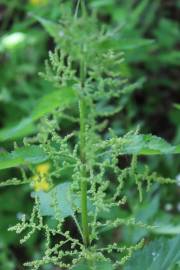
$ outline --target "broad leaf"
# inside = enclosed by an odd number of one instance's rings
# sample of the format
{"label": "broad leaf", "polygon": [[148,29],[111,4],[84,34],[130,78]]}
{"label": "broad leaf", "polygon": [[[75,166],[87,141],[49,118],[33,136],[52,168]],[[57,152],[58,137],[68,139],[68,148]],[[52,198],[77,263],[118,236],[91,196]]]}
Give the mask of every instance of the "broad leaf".
{"label": "broad leaf", "polygon": [[56,108],[65,108],[67,107],[76,101],[76,97],[75,92],[72,88],[68,87],[64,87],[62,88],[54,91],[44,96],[38,100],[36,105],[30,116],[24,119],[17,124],[9,128],[7,128],[1,129],[0,134],[0,141],[12,140],[13,139],[21,138],[24,136],[26,136],[35,132],[35,126],[34,122],[44,116],[48,114],[53,112]]}
{"label": "broad leaf", "polygon": [[38,146],[27,146],[19,148],[18,148],[13,151],[9,153],[1,153],[0,158],[0,170],[19,166],[21,165],[36,164],[44,162],[46,159],[47,161],[47,156],[43,150]]}
{"label": "broad leaf", "polygon": [[135,252],[125,267],[124,270],[141,270],[142,268],[148,270],[170,270],[176,263],[180,261],[180,236],[179,236],[170,240],[164,239],[155,240],[141,250]]}
{"label": "broad leaf", "polygon": [[41,24],[49,34],[49,35],[57,40],[60,36],[60,32],[61,28],[60,24],[55,23],[51,21],[38,16],[33,16],[36,20],[40,22]]}
{"label": "broad leaf", "polygon": [[96,262],[81,262],[76,266],[71,269],[72,270],[113,270],[112,264],[110,262],[106,261],[98,261]]}
{"label": "broad leaf", "polygon": [[163,139],[159,137],[148,134],[146,135],[141,134],[139,135],[130,135],[125,137],[123,141],[120,145],[120,154],[127,154],[146,155],[166,154],[171,154],[180,153],[180,146],[173,146],[167,142]]}
{"label": "broad leaf", "polygon": [[40,211],[42,216],[50,216],[55,217],[56,214],[62,218],[64,218],[69,216],[73,216],[74,210],[80,207],[80,200],[78,195],[72,193],[70,189],[70,185],[69,181],[58,185],[50,191],[48,192],[44,192],[42,191],[34,193],[38,196],[40,204]]}
{"label": "broad leaf", "polygon": [[25,118],[18,123],[11,127],[2,129],[0,131],[0,141],[3,141],[11,139],[12,140],[23,137],[27,135],[31,134],[35,131],[35,127],[34,123],[33,123],[31,118]]}
{"label": "broad leaf", "polygon": [[[180,233],[180,227],[179,225],[169,224],[157,224],[157,227],[154,228],[153,231],[154,233],[164,235],[179,235]],[[156,226],[156,224],[154,225]]]}
{"label": "broad leaf", "polygon": [[64,87],[64,88],[54,91],[41,98],[36,105],[36,106],[31,116],[33,120],[37,120],[45,115],[54,111],[57,107],[61,107],[64,108],[68,106],[76,101],[76,97],[75,93],[73,89],[68,87]]}

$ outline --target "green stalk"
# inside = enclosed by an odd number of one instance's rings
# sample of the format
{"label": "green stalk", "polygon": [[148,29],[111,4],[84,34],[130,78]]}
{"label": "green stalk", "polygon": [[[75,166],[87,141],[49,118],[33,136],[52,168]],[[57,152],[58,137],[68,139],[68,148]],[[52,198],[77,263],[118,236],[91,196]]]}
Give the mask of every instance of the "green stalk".
{"label": "green stalk", "polygon": [[79,102],[80,120],[80,154],[81,160],[83,164],[82,174],[81,185],[81,215],[82,227],[84,244],[87,246],[89,245],[89,236],[88,219],[87,200],[87,180],[85,164],[86,163],[85,152],[85,104],[84,100],[80,100]]}
{"label": "green stalk", "polygon": [[[85,101],[83,97],[81,97],[79,101],[79,105],[80,123],[80,156],[83,166],[82,170],[81,189],[81,219],[82,225],[83,239],[85,246],[89,246],[89,235],[88,218],[87,199],[87,180],[86,167],[85,169],[86,163],[85,143],[85,139],[86,117],[86,105]],[[80,73],[82,92],[84,89],[85,73],[85,66],[83,60],[81,63],[81,75]]]}

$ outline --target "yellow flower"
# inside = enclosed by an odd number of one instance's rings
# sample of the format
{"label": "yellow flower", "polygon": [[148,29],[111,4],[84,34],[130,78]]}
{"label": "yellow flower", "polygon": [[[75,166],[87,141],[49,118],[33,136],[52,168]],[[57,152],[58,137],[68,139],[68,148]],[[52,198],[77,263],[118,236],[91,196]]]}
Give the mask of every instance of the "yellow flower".
{"label": "yellow flower", "polygon": [[42,176],[43,175],[47,175],[49,171],[50,167],[50,163],[46,162],[47,163],[43,163],[36,166],[36,171],[38,174]]}
{"label": "yellow flower", "polygon": [[30,4],[31,4],[35,6],[36,5],[40,5],[48,3],[47,2],[47,0],[29,0]]}
{"label": "yellow flower", "polygon": [[46,162],[47,163],[44,163],[37,165],[35,169],[37,173],[37,174],[32,177],[33,181],[33,187],[35,191],[46,191],[46,192],[51,188],[51,184],[47,181],[47,176],[50,169],[50,163]]}
{"label": "yellow flower", "polygon": [[51,186],[50,185],[46,180],[47,179],[41,179],[41,181],[35,181],[34,184],[34,189],[36,192],[41,191],[45,191],[45,192],[49,191],[49,190]]}

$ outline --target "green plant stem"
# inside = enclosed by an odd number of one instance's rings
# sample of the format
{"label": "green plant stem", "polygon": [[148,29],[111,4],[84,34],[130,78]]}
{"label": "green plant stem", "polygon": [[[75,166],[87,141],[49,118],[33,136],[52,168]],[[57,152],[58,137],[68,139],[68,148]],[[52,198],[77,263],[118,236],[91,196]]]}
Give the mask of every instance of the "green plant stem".
{"label": "green plant stem", "polygon": [[87,246],[89,245],[89,237],[88,218],[87,199],[87,180],[85,164],[86,163],[85,152],[85,104],[84,100],[81,99],[79,102],[80,120],[80,154],[81,160],[83,164],[82,172],[81,187],[81,215],[82,227],[84,244]]}
{"label": "green plant stem", "polygon": [[[88,218],[87,199],[87,182],[86,165],[85,140],[85,135],[86,129],[85,131],[86,125],[86,104],[84,98],[85,97],[81,97],[79,101],[79,105],[80,123],[80,157],[83,165],[82,168],[81,190],[81,218],[83,235],[83,239],[85,246],[89,246],[89,233]],[[81,85],[82,91],[84,91],[84,84],[86,73],[85,68],[84,61],[81,61],[81,71],[80,69]]]}

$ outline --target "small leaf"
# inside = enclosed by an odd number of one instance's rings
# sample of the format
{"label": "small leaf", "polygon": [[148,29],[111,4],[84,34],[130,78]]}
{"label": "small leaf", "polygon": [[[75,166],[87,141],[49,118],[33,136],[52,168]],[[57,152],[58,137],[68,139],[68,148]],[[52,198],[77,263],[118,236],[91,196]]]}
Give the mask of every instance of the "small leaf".
{"label": "small leaf", "polygon": [[180,236],[178,236],[170,240],[164,239],[155,240],[141,250],[139,250],[134,253],[129,261],[125,267],[124,270],[138,270],[142,269],[142,259],[143,261],[143,269],[150,270],[170,270],[180,259]]}
{"label": "small leaf", "polygon": [[68,217],[69,216],[73,216],[74,210],[80,207],[80,200],[78,195],[72,193],[70,189],[70,185],[69,181],[58,185],[50,191],[48,192],[44,192],[42,191],[34,193],[38,196],[40,204],[40,211],[42,216],[50,216],[54,217],[57,213],[62,218]]}
{"label": "small leaf", "polygon": [[10,153],[2,153],[0,157],[0,170],[19,166],[22,165],[32,164],[36,164],[44,162],[46,159],[47,161],[47,156],[43,150],[38,146],[34,146],[36,145],[32,146],[27,146],[15,149],[15,150]]}

